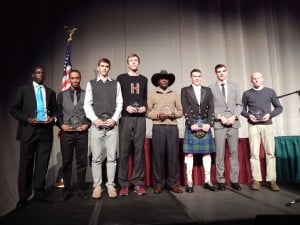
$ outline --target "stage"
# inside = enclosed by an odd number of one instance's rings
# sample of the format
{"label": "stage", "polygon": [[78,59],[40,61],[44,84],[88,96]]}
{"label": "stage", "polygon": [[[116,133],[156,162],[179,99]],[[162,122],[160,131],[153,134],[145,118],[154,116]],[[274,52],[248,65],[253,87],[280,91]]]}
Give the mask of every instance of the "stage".
{"label": "stage", "polygon": [[[146,196],[139,196],[131,190],[128,196],[115,199],[108,199],[106,191],[100,200],[81,200],[75,195],[64,203],[59,200],[61,188],[53,187],[48,190],[49,196],[53,200],[53,204],[48,204],[31,201],[25,209],[16,209],[1,218],[0,225],[19,225],[23,224],[38,225],[124,225],[137,224],[142,225],[151,224],[155,225],[162,224],[168,225],[183,224],[187,224],[194,225],[198,224],[233,225],[285,224],[290,223],[292,219],[300,220],[300,202],[290,206],[286,206],[287,203],[300,198],[300,185],[288,186],[280,185],[282,191],[276,192],[271,191],[267,186],[263,186],[261,190],[257,191],[250,190],[248,185],[242,184],[242,191],[234,191],[230,186],[226,186],[226,191],[211,192],[205,189],[201,186],[195,186],[195,193],[189,193],[175,194],[165,190],[160,194],[153,194],[153,187],[148,187]],[[90,183],[89,185],[89,194],[92,191]],[[180,187],[184,190],[183,186]]]}

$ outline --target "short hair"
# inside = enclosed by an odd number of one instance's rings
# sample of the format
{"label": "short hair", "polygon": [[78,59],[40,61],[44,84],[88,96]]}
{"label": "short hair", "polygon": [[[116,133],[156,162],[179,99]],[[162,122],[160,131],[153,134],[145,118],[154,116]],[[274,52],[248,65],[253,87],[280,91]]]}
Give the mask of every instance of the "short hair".
{"label": "short hair", "polygon": [[196,68],[194,69],[192,69],[190,73],[190,76],[192,76],[192,73],[197,72],[202,73],[200,69]]}
{"label": "short hair", "polygon": [[215,72],[217,72],[217,68],[218,69],[223,67],[225,68],[227,67],[223,64],[217,64],[215,67]]}
{"label": "short hair", "polygon": [[98,60],[98,66],[100,66],[100,63],[103,62],[109,64],[109,67],[111,67],[111,63],[109,59],[105,58],[102,58]]}
{"label": "short hair", "polygon": [[72,72],[75,72],[79,74],[79,75],[81,79],[81,72],[77,69],[71,69],[70,71],[70,75]]}
{"label": "short hair", "polygon": [[32,70],[32,74],[34,74],[37,69],[39,69],[43,70],[44,74],[46,72],[44,67],[40,65],[37,65],[33,66]]}
{"label": "short hair", "polygon": [[136,53],[132,53],[128,55],[127,59],[127,63],[128,65],[129,58],[137,57],[138,59],[139,64],[140,62],[140,58]]}

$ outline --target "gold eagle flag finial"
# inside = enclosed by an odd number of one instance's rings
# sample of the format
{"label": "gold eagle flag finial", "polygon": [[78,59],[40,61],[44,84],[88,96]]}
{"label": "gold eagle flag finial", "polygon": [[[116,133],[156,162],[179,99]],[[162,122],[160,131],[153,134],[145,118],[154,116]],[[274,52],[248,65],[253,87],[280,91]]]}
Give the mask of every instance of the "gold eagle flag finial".
{"label": "gold eagle flag finial", "polygon": [[64,26],[64,27],[66,31],[69,36],[67,40],[69,42],[71,42],[73,38],[73,36],[78,29],[77,27],[71,28],[70,28],[66,26]]}

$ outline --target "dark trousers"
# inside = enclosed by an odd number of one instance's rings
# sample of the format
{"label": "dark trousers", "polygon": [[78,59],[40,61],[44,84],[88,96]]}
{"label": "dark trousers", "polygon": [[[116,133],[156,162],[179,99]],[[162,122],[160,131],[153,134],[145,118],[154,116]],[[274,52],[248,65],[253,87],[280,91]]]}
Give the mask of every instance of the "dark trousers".
{"label": "dark trousers", "polygon": [[[166,185],[170,188],[174,186],[178,180],[180,175],[179,166],[179,134],[177,125],[153,125],[152,132],[152,161],[154,181],[156,186],[162,188]],[[165,163],[167,161],[167,169]]]}
{"label": "dark trousers", "polygon": [[35,196],[45,196],[45,190],[44,188],[45,184],[45,178],[47,173],[49,161],[51,153],[53,138],[53,136],[50,137],[43,132],[43,128],[37,128],[34,133],[30,141],[24,142],[20,142],[20,153],[19,170],[18,183],[19,199],[27,199],[31,196],[33,188]]}
{"label": "dark trousers", "polygon": [[144,185],[144,145],[146,129],[146,121],[145,117],[123,117],[120,119],[119,132],[119,155],[118,178],[120,187],[129,186],[128,177],[128,164],[131,150],[132,150],[134,161],[134,167],[132,177],[132,183],[135,185]]}
{"label": "dark trousers", "polygon": [[75,151],[76,165],[76,171],[78,186],[78,188],[82,190],[85,189],[85,182],[86,172],[88,160],[87,161],[88,147],[88,131],[84,132],[62,132],[60,141],[62,157],[63,166],[62,167],[62,173],[64,184],[64,190],[70,190],[71,188],[72,167],[73,161],[74,153]]}

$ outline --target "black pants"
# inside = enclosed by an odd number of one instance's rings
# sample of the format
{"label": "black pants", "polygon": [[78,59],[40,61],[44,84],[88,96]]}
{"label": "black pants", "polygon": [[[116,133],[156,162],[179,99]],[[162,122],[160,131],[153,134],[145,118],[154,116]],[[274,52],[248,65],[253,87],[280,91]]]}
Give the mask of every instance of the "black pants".
{"label": "black pants", "polygon": [[135,185],[144,185],[144,145],[146,129],[146,122],[145,117],[123,117],[120,119],[119,132],[120,139],[119,146],[119,156],[118,179],[120,187],[129,186],[128,177],[128,163],[131,150],[132,150],[134,161],[134,167],[132,177],[132,183]]}
{"label": "black pants", "polygon": [[19,199],[28,199],[32,193],[32,188],[34,191],[34,195],[41,196],[45,194],[45,188],[44,190],[45,182],[45,178],[47,173],[49,161],[51,153],[53,139],[53,135],[49,135],[48,129],[46,133],[45,130],[50,128],[36,128],[32,137],[29,141],[25,142],[20,142],[20,153],[19,170],[18,183]]}
{"label": "black pants", "polygon": [[70,190],[71,186],[72,168],[74,153],[75,151],[76,165],[76,170],[78,186],[79,189],[85,189],[85,182],[86,172],[88,160],[87,161],[88,147],[88,131],[84,132],[62,132],[60,141],[61,147],[62,159],[63,163],[62,170],[64,185],[65,186],[64,190]]}

